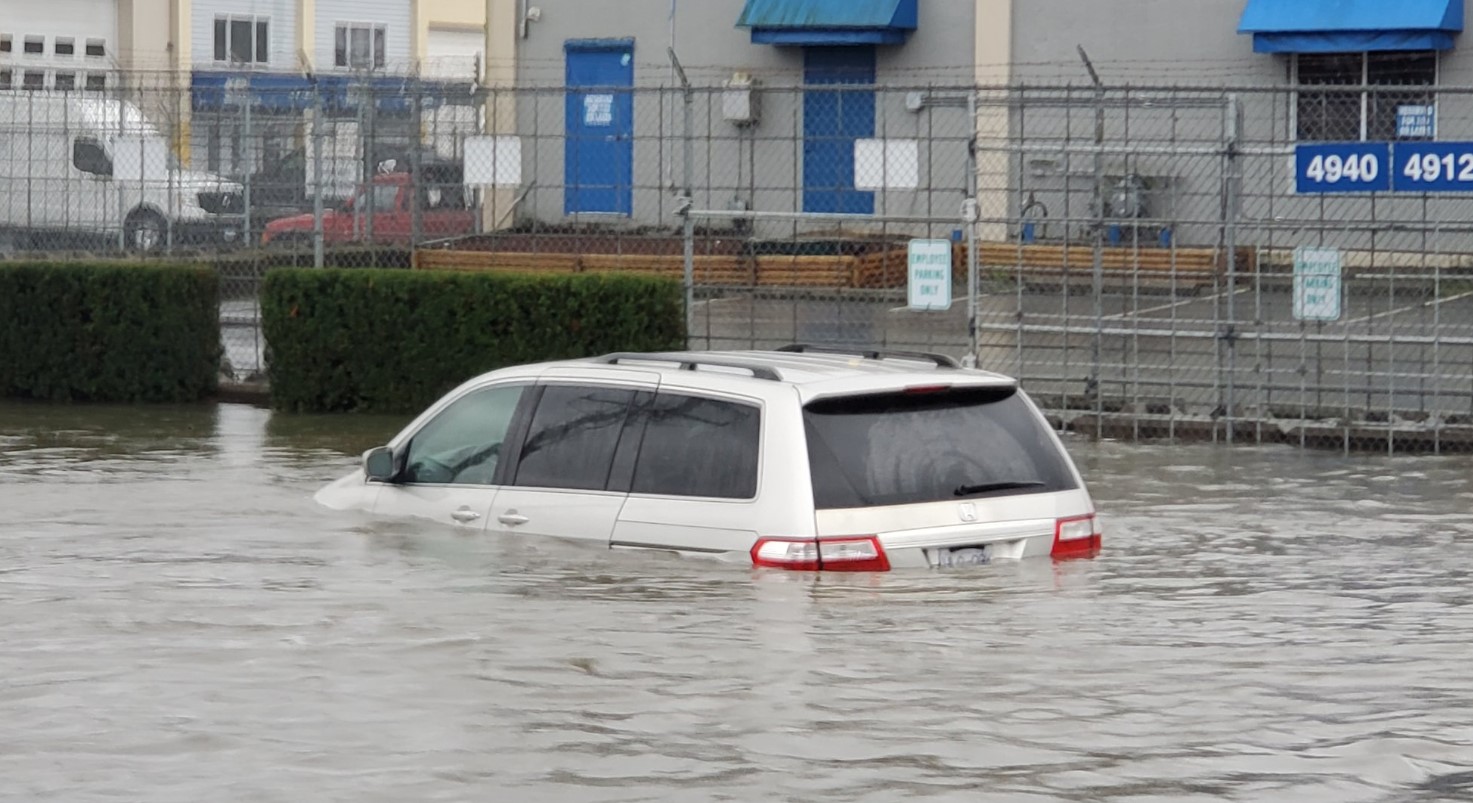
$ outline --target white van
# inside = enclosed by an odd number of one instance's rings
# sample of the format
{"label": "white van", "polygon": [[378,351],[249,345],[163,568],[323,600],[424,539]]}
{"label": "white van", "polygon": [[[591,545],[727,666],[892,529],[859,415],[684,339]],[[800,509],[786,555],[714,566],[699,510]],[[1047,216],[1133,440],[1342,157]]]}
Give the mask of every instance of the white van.
{"label": "white van", "polygon": [[318,492],[317,500],[328,507],[436,520],[462,527],[538,537],[590,540],[613,549],[651,549],[713,556],[760,566],[795,570],[884,571],[893,568],[946,568],[1033,557],[1092,557],[1102,546],[1092,498],[1065,449],[1037,408],[1010,377],[961,367],[942,355],[885,352],[832,353],[829,349],[797,345],[775,352],[707,352],[628,354],[502,369],[472,379],[434,404],[385,446],[365,453],[361,468]]}
{"label": "white van", "polygon": [[161,250],[171,244],[228,244],[241,240],[244,206],[241,185],[212,174],[182,169],[162,136],[137,107],[126,101],[69,92],[0,90],[0,228],[26,247],[99,245],[145,252]]}

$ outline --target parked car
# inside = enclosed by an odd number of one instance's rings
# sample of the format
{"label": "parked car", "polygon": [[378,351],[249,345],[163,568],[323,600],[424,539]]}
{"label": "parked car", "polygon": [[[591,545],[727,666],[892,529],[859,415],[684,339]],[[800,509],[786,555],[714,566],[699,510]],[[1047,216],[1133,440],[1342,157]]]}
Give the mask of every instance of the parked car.
{"label": "parked car", "polygon": [[428,408],[385,446],[366,451],[359,469],[317,492],[317,501],[332,508],[437,520],[468,529],[591,541],[616,549],[649,549],[711,555],[779,569],[872,571],[981,564],[1000,559],[1094,556],[1102,544],[1091,496],[1059,439],[1013,378],[958,366],[944,356],[902,353],[832,353],[807,345],[771,352],[641,353],[529,365],[493,371],[466,382]]}
{"label": "parked car", "polygon": [[[425,168],[417,180],[408,172],[393,172],[379,175],[335,209],[328,209],[323,215],[323,240],[330,245],[358,242],[382,244],[409,244],[413,238],[413,203],[420,206],[420,239],[441,239],[475,233],[478,213],[468,203],[458,166],[444,168]],[[262,245],[310,242],[314,232],[314,216],[310,212],[272,220],[264,227]]]}
{"label": "parked car", "polygon": [[[263,162],[258,170],[250,175],[250,204],[253,218],[259,221],[312,211],[313,201],[309,151],[302,146]],[[374,142],[368,163],[382,173],[409,172],[414,162],[413,146],[399,142]],[[418,160],[430,177],[444,174],[450,166],[432,149],[419,147]],[[459,165],[452,167],[459,182]],[[330,161],[341,162],[341,157],[334,156]]]}
{"label": "parked car", "polygon": [[119,246],[142,252],[160,251],[170,243],[231,244],[241,240],[244,208],[240,185],[214,174],[183,169],[168,147],[167,141],[136,106],[125,101],[68,93],[0,91],[0,233],[22,234],[29,244],[48,243],[58,247]]}

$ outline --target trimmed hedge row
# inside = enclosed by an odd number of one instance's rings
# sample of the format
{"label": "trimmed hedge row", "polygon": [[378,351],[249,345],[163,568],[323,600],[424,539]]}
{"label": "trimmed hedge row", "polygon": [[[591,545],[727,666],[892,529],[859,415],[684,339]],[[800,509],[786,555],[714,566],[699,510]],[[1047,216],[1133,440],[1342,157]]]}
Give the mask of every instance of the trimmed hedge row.
{"label": "trimmed hedge row", "polygon": [[209,268],[181,265],[0,263],[0,396],[51,401],[164,402],[198,401],[216,391],[222,353],[218,312],[219,286],[217,274]]}
{"label": "trimmed hedge row", "polygon": [[459,383],[479,373],[521,363],[588,356],[607,352],[679,349],[685,344],[681,285],[668,279],[600,274],[541,276],[512,274],[344,269],[303,270],[278,268],[267,273],[262,292],[262,313],[273,407],[293,411],[333,411],[416,412]]}

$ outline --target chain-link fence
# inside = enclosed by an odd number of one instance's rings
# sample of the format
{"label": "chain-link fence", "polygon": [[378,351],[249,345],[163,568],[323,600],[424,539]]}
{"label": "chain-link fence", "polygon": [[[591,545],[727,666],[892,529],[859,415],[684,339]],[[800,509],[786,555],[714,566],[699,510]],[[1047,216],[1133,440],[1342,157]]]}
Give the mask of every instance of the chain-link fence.
{"label": "chain-link fence", "polygon": [[[1394,450],[1467,448],[1473,438],[1473,148],[1456,145],[1473,125],[1473,90],[1305,82],[1297,89],[877,86],[836,75],[821,85],[735,79],[718,86],[486,89],[364,76],[282,82],[230,79],[205,87],[150,86],[96,91],[0,90],[0,250],[208,257],[226,279],[222,313],[231,368],[243,378],[263,369],[255,291],[266,267],[279,264],[664,273],[687,281],[691,348],[763,348],[797,341],[972,355],[979,365],[1015,376],[1063,424],[1098,435],[1192,437]],[[1446,165],[1452,176],[1431,190],[1417,182]],[[917,309],[911,273],[933,294],[919,303],[946,309]],[[936,254],[952,268],[938,289]]]}

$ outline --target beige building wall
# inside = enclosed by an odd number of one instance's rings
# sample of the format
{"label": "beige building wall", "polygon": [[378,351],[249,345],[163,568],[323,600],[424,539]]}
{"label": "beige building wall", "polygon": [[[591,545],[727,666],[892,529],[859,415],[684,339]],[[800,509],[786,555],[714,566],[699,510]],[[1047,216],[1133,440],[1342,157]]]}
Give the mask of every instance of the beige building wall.
{"label": "beige building wall", "polygon": [[977,0],[975,19],[974,80],[983,90],[979,95],[975,130],[978,142],[978,207],[984,222],[979,228],[978,238],[989,241],[1004,241],[1010,236],[1006,223],[984,221],[1006,219],[1011,213],[1009,186],[1011,171],[1006,145],[1011,131],[1011,117],[1006,92],[1001,90],[1012,82],[1013,42],[1013,8],[1015,0]]}
{"label": "beige building wall", "polygon": [[[516,134],[516,102],[510,90],[516,85],[516,61],[520,31],[520,0],[415,0],[412,11],[414,24],[411,52],[417,71],[424,72],[425,61],[435,56],[429,50],[430,30],[480,31],[485,41],[479,82],[487,91],[482,130],[488,134]],[[510,213],[517,193],[513,188],[489,190],[485,195],[482,210],[484,229],[490,230],[507,225],[513,217]]]}
{"label": "beige building wall", "polygon": [[315,72],[318,67],[314,60],[316,33],[316,0],[298,0],[296,25],[297,37],[297,59],[300,66],[304,71]]}
{"label": "beige building wall", "polygon": [[170,137],[175,151],[186,164],[189,157],[189,98],[191,49],[189,0],[117,0],[118,41],[117,46],[117,64],[122,86],[133,93],[145,114]]}
{"label": "beige building wall", "polygon": [[176,52],[180,45],[187,50],[189,46],[189,37],[176,37],[174,25],[175,8],[183,0],[118,0],[118,68],[126,73],[165,73],[175,70],[180,62]]}

